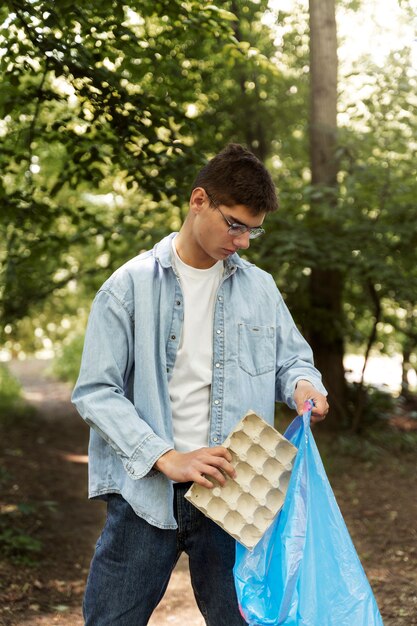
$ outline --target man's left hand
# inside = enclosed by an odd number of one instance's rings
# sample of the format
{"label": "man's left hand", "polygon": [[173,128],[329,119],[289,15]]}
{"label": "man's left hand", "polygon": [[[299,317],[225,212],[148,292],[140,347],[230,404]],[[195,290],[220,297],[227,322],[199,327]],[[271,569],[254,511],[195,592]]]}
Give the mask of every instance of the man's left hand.
{"label": "man's left hand", "polygon": [[315,403],[312,410],[311,421],[313,423],[323,420],[327,415],[329,408],[326,396],[316,390],[311,382],[304,380],[299,380],[294,393],[294,400],[297,407],[297,411],[299,415],[303,415],[305,401],[311,400]]}

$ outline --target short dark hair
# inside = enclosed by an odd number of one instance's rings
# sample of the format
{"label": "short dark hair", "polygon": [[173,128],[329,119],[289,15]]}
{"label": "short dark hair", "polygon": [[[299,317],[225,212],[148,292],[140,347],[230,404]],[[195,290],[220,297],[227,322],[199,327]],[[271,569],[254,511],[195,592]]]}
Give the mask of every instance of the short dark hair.
{"label": "short dark hair", "polygon": [[204,166],[194,181],[192,189],[199,187],[204,188],[208,194],[216,203],[231,206],[238,204],[244,205],[255,215],[275,211],[278,207],[278,200],[276,190],[270,174],[262,163],[255,155],[242,145],[234,143],[230,143]]}

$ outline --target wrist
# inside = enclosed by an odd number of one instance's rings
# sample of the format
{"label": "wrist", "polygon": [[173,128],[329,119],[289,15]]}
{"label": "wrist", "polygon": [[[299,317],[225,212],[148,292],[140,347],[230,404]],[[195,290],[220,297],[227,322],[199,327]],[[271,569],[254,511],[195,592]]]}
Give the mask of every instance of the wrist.
{"label": "wrist", "polygon": [[174,450],[169,450],[159,457],[156,462],[155,462],[153,467],[159,471],[163,473],[165,473],[166,468],[172,458],[176,453],[176,451]]}

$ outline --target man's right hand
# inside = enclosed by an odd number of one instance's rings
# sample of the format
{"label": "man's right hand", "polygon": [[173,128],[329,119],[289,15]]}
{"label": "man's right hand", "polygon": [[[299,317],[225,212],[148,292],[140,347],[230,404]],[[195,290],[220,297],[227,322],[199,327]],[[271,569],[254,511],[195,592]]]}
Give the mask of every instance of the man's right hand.
{"label": "man's right hand", "polygon": [[225,448],[221,446],[211,448],[201,448],[191,452],[183,453],[173,450],[171,450],[161,456],[156,462],[154,467],[163,473],[169,478],[177,482],[184,482],[193,481],[207,488],[213,488],[213,483],[205,476],[209,476],[223,486],[226,481],[225,473],[233,478],[237,475],[231,463],[232,457],[229,451]]}

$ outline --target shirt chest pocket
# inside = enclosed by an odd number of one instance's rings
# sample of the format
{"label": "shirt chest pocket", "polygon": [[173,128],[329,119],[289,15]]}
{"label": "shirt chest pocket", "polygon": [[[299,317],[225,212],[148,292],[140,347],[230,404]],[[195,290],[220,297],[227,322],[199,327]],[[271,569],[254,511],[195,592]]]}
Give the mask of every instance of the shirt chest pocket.
{"label": "shirt chest pocket", "polygon": [[267,373],[275,369],[275,328],[272,326],[261,326],[253,324],[238,323],[238,355],[240,368],[250,375],[255,376]]}

